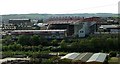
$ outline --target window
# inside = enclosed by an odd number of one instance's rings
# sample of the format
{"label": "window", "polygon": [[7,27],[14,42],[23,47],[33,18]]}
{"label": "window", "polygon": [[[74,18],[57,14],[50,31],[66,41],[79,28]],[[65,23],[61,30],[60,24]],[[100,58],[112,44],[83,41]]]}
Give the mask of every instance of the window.
{"label": "window", "polygon": [[80,31],[80,33],[83,33],[85,31]]}

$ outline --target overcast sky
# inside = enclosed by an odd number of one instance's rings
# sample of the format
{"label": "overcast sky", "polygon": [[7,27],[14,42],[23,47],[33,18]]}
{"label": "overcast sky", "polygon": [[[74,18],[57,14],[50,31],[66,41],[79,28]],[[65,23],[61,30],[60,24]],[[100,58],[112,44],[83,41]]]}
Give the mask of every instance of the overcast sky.
{"label": "overcast sky", "polygon": [[35,13],[44,13],[57,14],[72,13],[117,13],[118,11],[118,3],[120,0],[0,0],[0,14],[20,14]]}

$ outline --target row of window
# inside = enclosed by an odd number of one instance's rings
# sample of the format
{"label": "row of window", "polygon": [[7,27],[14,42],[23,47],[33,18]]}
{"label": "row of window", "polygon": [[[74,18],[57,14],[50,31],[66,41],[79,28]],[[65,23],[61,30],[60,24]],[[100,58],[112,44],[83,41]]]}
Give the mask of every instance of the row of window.
{"label": "row of window", "polygon": [[84,33],[84,31],[80,31],[80,33]]}

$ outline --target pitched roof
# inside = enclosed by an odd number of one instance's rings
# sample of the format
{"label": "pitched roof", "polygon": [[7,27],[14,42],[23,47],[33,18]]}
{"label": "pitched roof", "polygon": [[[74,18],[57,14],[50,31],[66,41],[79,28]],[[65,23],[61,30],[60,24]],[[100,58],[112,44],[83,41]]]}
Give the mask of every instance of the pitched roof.
{"label": "pitched roof", "polygon": [[62,59],[66,59],[64,58],[69,59],[74,59],[81,53],[70,53],[62,57],[60,58]]}
{"label": "pitched roof", "polygon": [[107,54],[103,53],[97,53],[93,54],[87,62],[104,62],[106,57],[107,57]]}
{"label": "pitched roof", "polygon": [[84,62],[88,60],[93,54],[94,53],[81,53],[80,55],[75,58],[75,60],[77,60],[84,61]]}

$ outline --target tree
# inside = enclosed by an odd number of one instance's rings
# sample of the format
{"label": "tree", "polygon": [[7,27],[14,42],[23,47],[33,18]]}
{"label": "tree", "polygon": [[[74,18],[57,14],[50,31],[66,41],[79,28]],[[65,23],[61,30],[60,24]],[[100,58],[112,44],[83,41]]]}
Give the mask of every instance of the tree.
{"label": "tree", "polygon": [[30,36],[26,35],[20,35],[18,38],[17,44],[18,43],[22,45],[30,45]]}
{"label": "tree", "polygon": [[51,44],[54,46],[57,46],[58,45],[58,41],[55,39],[56,40],[52,40]]}
{"label": "tree", "polygon": [[64,41],[66,40],[62,40],[60,45],[62,49],[63,48],[66,48],[67,47],[67,43]]}
{"label": "tree", "polygon": [[8,35],[6,36],[5,37],[2,42],[4,43],[2,44],[8,44],[12,43],[12,37]]}
{"label": "tree", "polygon": [[31,45],[36,46],[34,45],[39,45],[40,43],[40,37],[38,35],[34,35],[32,36],[31,37]]}

